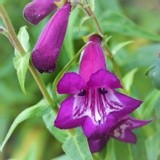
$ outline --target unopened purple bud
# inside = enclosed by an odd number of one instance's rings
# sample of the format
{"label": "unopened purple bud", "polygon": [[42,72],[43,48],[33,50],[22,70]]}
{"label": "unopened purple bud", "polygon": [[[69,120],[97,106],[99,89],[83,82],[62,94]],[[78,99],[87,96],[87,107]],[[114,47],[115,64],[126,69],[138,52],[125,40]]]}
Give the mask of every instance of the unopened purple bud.
{"label": "unopened purple bud", "polygon": [[102,39],[98,34],[94,34],[89,37],[89,41],[87,46],[85,48],[83,52],[83,53],[80,64],[80,69],[79,71],[82,78],[87,82],[92,74],[97,72],[98,70],[102,69],[106,69],[106,65],[104,53],[101,43]]}
{"label": "unopened purple bud", "polygon": [[55,70],[56,66],[56,62],[59,55],[66,32],[68,23],[69,15],[70,15],[71,7],[70,3],[66,3],[60,10],[59,9],[56,13],[50,20],[47,24],[39,38],[36,45],[33,51],[32,58],[33,63],[39,72],[52,72]]}
{"label": "unopened purple bud", "polygon": [[25,6],[23,13],[24,11],[24,16],[26,19],[26,20],[35,25],[37,24],[49,14],[54,11],[57,7],[54,3],[54,0],[32,0],[34,1]]}

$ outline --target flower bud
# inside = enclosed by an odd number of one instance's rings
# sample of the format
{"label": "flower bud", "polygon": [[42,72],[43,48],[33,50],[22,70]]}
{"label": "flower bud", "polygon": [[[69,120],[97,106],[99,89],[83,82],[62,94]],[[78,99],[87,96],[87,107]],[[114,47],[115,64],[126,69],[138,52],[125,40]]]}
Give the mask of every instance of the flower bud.
{"label": "flower bud", "polygon": [[39,72],[52,72],[55,70],[56,66],[56,62],[59,55],[66,32],[67,27],[68,23],[69,15],[70,15],[71,7],[70,3],[68,3],[65,5],[59,10],[56,13],[50,20],[45,27],[38,40],[33,51],[32,55],[32,59],[33,63]]}
{"label": "flower bud", "polygon": [[49,14],[54,11],[57,7],[54,3],[54,0],[33,0],[33,2],[32,2],[27,5],[26,6],[24,9],[23,14],[24,12],[24,18],[25,16],[26,20],[35,25],[37,24]]}
{"label": "flower bud", "polygon": [[82,76],[85,81],[88,81],[91,75],[101,69],[106,69],[106,65],[105,58],[103,50],[101,43],[102,39],[99,35],[95,34],[89,37],[89,41],[83,52],[80,65],[80,71],[79,71],[81,76]]}

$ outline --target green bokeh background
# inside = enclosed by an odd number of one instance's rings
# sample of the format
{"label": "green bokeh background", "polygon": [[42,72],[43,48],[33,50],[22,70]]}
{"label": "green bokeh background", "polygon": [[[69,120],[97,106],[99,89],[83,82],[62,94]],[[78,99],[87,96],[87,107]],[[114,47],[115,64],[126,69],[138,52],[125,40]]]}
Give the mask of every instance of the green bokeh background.
{"label": "green bokeh background", "polygon": [[[117,160],[125,159],[126,155],[132,155],[133,157],[129,156],[131,160],[135,160],[138,156],[140,160],[160,160],[160,137],[158,136],[160,132],[159,120],[160,108],[160,95],[159,91],[155,89],[148,77],[145,77],[145,72],[152,63],[158,58],[158,54],[160,51],[160,23],[159,19],[160,7],[160,0],[115,0],[111,1],[106,0],[95,1],[95,12],[105,34],[112,35],[112,37],[108,44],[109,48],[114,48],[119,43],[126,41],[135,41],[133,43],[120,50],[115,56],[116,61],[120,66],[120,70],[123,76],[137,67],[137,70],[134,77],[128,76],[126,82],[133,81],[129,90],[129,95],[141,99],[145,101],[141,108],[133,114],[138,118],[143,119],[151,119],[156,116],[156,120],[150,125],[135,131],[138,136],[138,141],[137,145],[131,145],[120,142],[115,142],[115,140],[111,140],[108,145],[108,149],[106,148],[103,152],[107,150],[107,154],[111,155],[110,147],[114,147],[116,151]],[[7,38],[0,34],[0,144],[1,144],[11,124],[18,114],[26,108],[35,104],[43,97],[29,72],[27,73],[26,82],[27,95],[24,95],[21,91],[17,78],[16,72],[13,65],[14,50]],[[20,124],[13,134],[5,147],[3,155],[5,159],[32,160],[48,160],[63,154],[60,143],[49,133],[41,119],[37,118],[32,118]],[[52,83],[56,75],[76,52],[81,48],[84,43],[81,37],[90,33],[90,31],[94,31],[94,29],[89,22],[84,23],[82,28],[80,28],[80,24],[84,15],[80,10],[77,17],[74,21],[70,20],[73,25],[68,27],[68,35],[72,36],[70,44],[67,40],[71,38],[66,37],[57,66],[56,72],[52,74],[43,74],[42,77],[46,84]],[[4,5],[15,28],[16,33],[18,33],[20,27],[25,25],[27,26],[30,37],[31,48],[33,48],[35,43],[45,24],[47,23],[49,16],[36,26],[33,26],[25,21],[23,17],[23,9],[26,4],[30,2],[29,0],[22,1],[16,0],[5,0]],[[146,38],[145,32],[138,35],[136,28],[134,33],[122,31],[118,28],[113,31],[111,28],[107,28],[107,22],[108,20],[106,15],[109,10],[120,13],[126,16],[130,19],[137,25],[148,32],[155,34],[155,36],[159,37],[159,41],[152,38]],[[112,66],[108,59],[109,68],[112,70]],[[113,17],[110,21],[117,21],[117,19]],[[128,23],[122,23],[122,29]],[[107,155],[105,160],[108,160]],[[111,160],[114,160],[113,155]],[[76,70],[78,68],[72,68]]]}

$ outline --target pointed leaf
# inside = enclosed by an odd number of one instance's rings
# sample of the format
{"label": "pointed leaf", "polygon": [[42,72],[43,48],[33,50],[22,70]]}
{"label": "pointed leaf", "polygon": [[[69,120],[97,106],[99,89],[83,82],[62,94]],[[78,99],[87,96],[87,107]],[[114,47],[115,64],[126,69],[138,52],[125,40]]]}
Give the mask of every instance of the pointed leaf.
{"label": "pointed leaf", "polygon": [[25,93],[26,95],[25,84],[25,79],[29,64],[30,56],[30,54],[27,54],[24,56],[17,55],[13,60],[14,66],[17,71],[17,74],[20,86],[24,94]]}
{"label": "pointed leaf", "polygon": [[63,146],[62,145],[64,151],[70,159],[71,160],[77,160],[78,157],[78,160],[93,160],[93,159],[88,146],[87,140],[83,133],[80,133],[76,135],[72,135],[69,137],[67,139],[64,143]]}
{"label": "pointed leaf", "polygon": [[132,70],[126,74],[123,78],[123,80],[122,80],[126,90],[127,91],[129,92],[133,83],[134,79],[134,77],[136,73],[138,70],[137,68],[136,68]]}
{"label": "pointed leaf", "polygon": [[134,42],[135,41],[128,41],[120,43],[119,44],[115,46],[112,50],[112,54],[115,55],[116,55],[117,52],[121,49],[127,45],[128,45]]}
{"label": "pointed leaf", "polygon": [[[18,34],[18,38],[21,43],[21,44],[24,49],[26,53],[28,53],[30,49],[29,36],[29,35],[26,28],[28,27],[24,26],[22,27],[21,27]],[[15,51],[15,55],[20,55],[20,54],[16,49]]]}
{"label": "pointed leaf", "polygon": [[24,94],[25,93],[26,95],[25,84],[25,79],[29,64],[30,54],[28,53],[30,48],[29,40],[29,36],[25,26],[24,26],[20,28],[20,30],[18,34],[18,38],[20,41],[24,49],[27,54],[24,56],[20,56],[22,55],[18,52],[20,51],[15,50],[15,56],[16,56],[13,60],[14,66],[17,71],[17,74],[20,86]]}
{"label": "pointed leaf", "polygon": [[85,16],[87,17],[83,17],[80,22],[79,28],[81,31],[81,29],[85,23],[93,19],[93,17],[91,17]]}
{"label": "pointed leaf", "polygon": [[54,121],[56,118],[56,114],[51,107],[46,114],[42,117],[46,127],[49,131],[56,139],[62,143],[64,142],[69,135],[69,132],[66,130],[61,130],[55,127],[54,126]]}
{"label": "pointed leaf", "polygon": [[107,45],[107,44],[112,37],[112,36],[105,35],[103,38],[104,41],[103,42],[104,46]]}
{"label": "pointed leaf", "polygon": [[28,119],[36,116],[41,117],[49,107],[48,103],[47,103],[44,101],[40,101],[39,103],[33,106],[26,109],[18,115],[12,124],[8,132],[7,133],[5,138],[1,146],[0,150],[2,151],[9,138],[10,138],[12,134],[19,124]]}

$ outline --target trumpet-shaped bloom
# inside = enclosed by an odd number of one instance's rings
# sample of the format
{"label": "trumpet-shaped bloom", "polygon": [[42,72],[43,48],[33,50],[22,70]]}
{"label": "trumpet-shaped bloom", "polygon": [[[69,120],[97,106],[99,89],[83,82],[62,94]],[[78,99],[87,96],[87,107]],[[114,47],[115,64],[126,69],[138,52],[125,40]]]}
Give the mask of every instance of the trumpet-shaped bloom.
{"label": "trumpet-shaped bloom", "polygon": [[25,8],[24,9],[23,14],[24,12],[24,18],[25,16],[26,20],[35,25],[37,24],[49,14],[55,10],[57,8],[55,4],[54,3],[55,0],[33,0],[31,3],[27,4]]}
{"label": "trumpet-shaped bloom", "polygon": [[112,129],[109,133],[102,137],[98,139],[90,139],[88,140],[90,149],[93,152],[97,152],[104,148],[105,147],[107,143],[110,138],[114,138],[121,141],[129,143],[136,143],[137,139],[135,134],[132,131],[132,130],[143,126],[151,122],[152,121],[145,121],[134,119],[133,118],[129,116],[125,116],[120,120],[119,121]]}
{"label": "trumpet-shaped bloom", "polygon": [[[117,77],[112,73],[106,69],[105,59],[101,45],[101,37],[97,35],[92,35],[89,40],[87,45],[83,52],[82,58],[81,58],[79,74],[72,72],[65,74],[59,82],[58,87],[58,93],[63,94],[68,94],[70,95],[67,99],[62,102],[58,115],[55,121],[55,126],[62,129],[67,129],[82,126],[84,133],[88,140],[90,147],[91,151],[95,152],[100,150],[106,143],[109,138],[108,135],[119,139],[126,140],[122,137],[132,136],[131,132],[128,132],[125,130],[126,135],[122,134],[120,136],[116,137],[118,135],[119,127],[121,130],[120,120],[135,110],[143,102],[118,92],[115,89],[122,87]],[[115,126],[115,131],[111,132]],[[111,134],[116,132],[118,134]]]}
{"label": "trumpet-shaped bloom", "polygon": [[67,28],[71,7],[70,3],[66,3],[61,9],[57,11],[55,15],[51,18],[45,27],[36,44],[33,51],[32,56],[32,60],[34,65],[40,73],[41,72],[52,72],[55,70],[56,66],[56,62],[58,57],[63,43]]}

